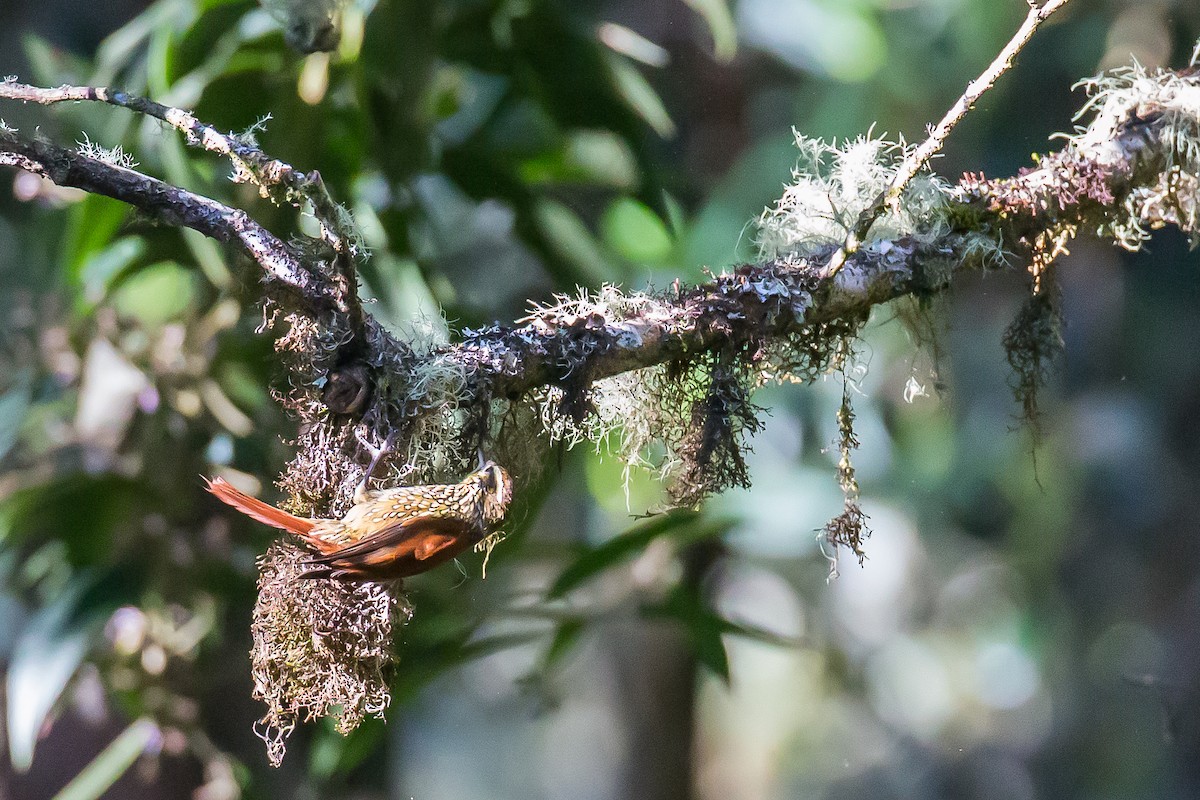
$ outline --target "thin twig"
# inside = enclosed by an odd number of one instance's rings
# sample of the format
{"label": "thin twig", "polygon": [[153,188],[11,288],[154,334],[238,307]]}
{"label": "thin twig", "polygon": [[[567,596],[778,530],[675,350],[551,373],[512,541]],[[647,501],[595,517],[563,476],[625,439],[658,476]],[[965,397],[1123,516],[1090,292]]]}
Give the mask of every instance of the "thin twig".
{"label": "thin twig", "polygon": [[1034,0],[1029,0],[1030,9],[1022,25],[993,61],[967,88],[936,126],[931,129],[928,138],[905,158],[889,185],[860,216],[841,247],[833,253],[825,269],[825,275],[834,276],[866,239],[871,228],[885,210],[896,206],[904,189],[935,153],[940,150],[949,134],[978,100],[1013,64],[1015,58],[1046,19],[1071,0],[1049,0],[1039,7]]}
{"label": "thin twig", "polygon": [[27,140],[10,130],[0,130],[0,165],[17,167],[46,178],[60,186],[77,188],[123,201],[149,216],[170,225],[188,227],[219,241],[236,243],[270,276],[287,288],[301,306],[315,311],[332,306],[332,292],[324,279],[305,268],[286,244],[240,209],[232,208],[212,199],[169,184],[133,169],[103,161],[39,140]]}
{"label": "thin twig", "polygon": [[332,199],[318,171],[305,173],[281,160],[270,157],[245,137],[223,133],[186,110],[165,105],[149,99],[110,88],[65,85],[55,88],[43,88],[24,84],[14,80],[0,81],[0,98],[47,105],[65,102],[94,101],[119,107],[163,121],[183,133],[187,144],[227,157],[235,167],[235,179],[247,180],[257,186],[264,197],[300,208],[305,200],[311,203],[321,231],[320,237],[335,253],[335,268],[342,278],[336,288],[339,304],[350,316],[353,331],[361,331],[363,314],[357,292],[356,249],[353,245],[354,235],[345,223],[346,215]]}
{"label": "thin twig", "polygon": [[[330,228],[322,233],[322,239],[339,252],[348,247],[345,237],[337,230],[336,207],[316,173],[309,175],[278,159],[271,158],[255,145],[238,135],[222,133],[213,126],[198,119],[189,111],[164,105],[149,99],[109,88],[65,85],[55,88],[41,88],[10,80],[0,81],[0,98],[47,105],[65,102],[96,101],[127,109],[165,122],[185,134],[187,144],[228,157],[252,182],[278,202],[284,202],[298,207],[305,198],[313,203],[317,217],[323,224],[329,219]],[[273,186],[285,189],[283,195],[271,191]]]}

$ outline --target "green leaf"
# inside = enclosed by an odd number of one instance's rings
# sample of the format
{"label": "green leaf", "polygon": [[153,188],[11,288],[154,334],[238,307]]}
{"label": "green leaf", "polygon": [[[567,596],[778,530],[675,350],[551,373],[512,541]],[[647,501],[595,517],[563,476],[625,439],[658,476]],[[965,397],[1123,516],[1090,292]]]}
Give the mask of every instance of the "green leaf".
{"label": "green leaf", "polygon": [[64,49],[55,46],[45,39],[34,34],[26,33],[21,39],[25,56],[30,68],[33,84],[44,86],[55,86],[65,82],[82,82],[89,73],[87,62]]}
{"label": "green leaf", "polygon": [[116,289],[112,296],[113,305],[120,314],[138,320],[142,325],[153,326],[175,319],[190,308],[196,294],[195,274],[172,262],[160,262],[136,271]]}
{"label": "green leaf", "polygon": [[[696,512],[688,510],[676,510],[650,519],[586,552],[563,571],[548,592],[548,599],[559,598],[596,575],[644,549],[656,538],[668,534],[696,521],[699,516]],[[710,526],[704,526],[707,535],[715,535]]]}
{"label": "green leaf", "polygon": [[565,621],[557,627],[551,642],[542,660],[542,669],[546,671],[561,661],[563,657],[572,650],[580,638],[585,628],[585,621],[580,618],[573,618]]}
{"label": "green leaf", "polygon": [[96,56],[96,71],[89,82],[93,85],[111,85],[117,77],[134,63],[142,52],[142,46],[153,32],[168,24],[179,11],[176,0],[159,0],[142,13],[110,35],[99,45]]}
{"label": "green leaf", "polygon": [[416,262],[406,259],[399,259],[388,253],[384,253],[363,265],[360,272],[363,285],[362,297],[378,301],[373,310],[375,317],[391,330],[404,330],[418,320],[426,320],[431,333],[437,339],[448,339],[449,333],[436,300]]}
{"label": "green leaf", "polygon": [[359,765],[378,750],[386,732],[384,720],[368,716],[347,736],[337,732],[332,717],[327,717],[314,737],[309,756],[309,773],[312,778],[327,780],[335,775],[344,775]]}
{"label": "green leaf", "polygon": [[97,800],[128,770],[159,733],[158,727],[149,719],[141,719],[132,723],[55,796],[53,800]]}
{"label": "green leaf", "polygon": [[802,646],[804,642],[802,638],[798,637],[787,636],[767,629],[752,625],[723,619],[723,632],[746,639],[772,645],[778,647],[793,648]]}
{"label": "green leaf", "polygon": [[129,207],[117,200],[97,195],[89,195],[73,209],[64,245],[63,259],[69,266],[68,274],[75,282],[82,279],[84,270],[90,259],[112,243],[130,211]]}
{"label": "green leaf", "polygon": [[70,565],[79,566],[111,563],[113,558],[113,541],[115,532],[138,518],[139,511],[159,501],[151,496],[145,484],[118,475],[103,473],[95,475],[70,474],[50,482],[25,488],[11,494],[3,503],[3,515],[0,519],[0,539],[13,542],[56,543],[64,547]]}
{"label": "green leaf", "polygon": [[587,184],[634,192],[639,182],[640,175],[636,157],[626,140],[611,131],[597,130],[577,130],[566,133],[560,146],[520,163],[519,174],[523,182],[535,184]]}
{"label": "green leaf", "polygon": [[615,53],[606,53],[607,59],[614,84],[614,89],[627,105],[662,138],[672,138],[676,132],[676,127],[660,97],[641,73],[629,60]]}
{"label": "green leaf", "polygon": [[145,64],[148,89],[151,96],[162,99],[169,103],[175,102],[175,98],[168,97],[174,80],[174,66],[176,59],[177,32],[186,29],[195,20],[196,10],[193,3],[179,0],[165,0],[166,4],[174,7],[175,13],[170,19],[170,23],[160,25],[150,31],[145,54]]}
{"label": "green leaf", "polygon": [[637,262],[658,262],[670,257],[673,247],[673,241],[662,220],[647,206],[631,198],[617,198],[605,212],[600,223],[607,243],[625,258]]}
{"label": "green leaf", "polygon": [[179,25],[178,21],[167,20],[162,24],[168,26],[175,24],[180,30],[174,49],[173,78],[169,95],[158,100],[179,107],[194,108],[209,85],[221,75],[226,74],[231,60],[241,55],[261,60],[266,54],[261,52],[253,53],[244,48],[246,34],[241,23],[248,9],[240,4],[204,2],[197,5],[199,15],[195,22],[186,26]]}
{"label": "green leaf", "polygon": [[83,290],[84,301],[90,305],[101,301],[110,287],[123,273],[146,255],[147,247],[145,239],[139,236],[124,236],[99,249],[88,256],[79,267],[78,274]]}
{"label": "green leaf", "polygon": [[77,603],[86,588],[84,580],[71,583],[64,593],[29,619],[16,642],[7,674],[6,692],[7,702],[7,728],[10,757],[14,768],[21,772],[28,770],[32,763],[35,744],[45,721],[63,690],[81,663],[86,652],[89,638],[89,627],[76,618]]}
{"label": "green leaf", "polygon": [[722,63],[729,63],[737,53],[737,30],[728,3],[724,0],[684,0],[692,9],[703,18],[713,39],[715,58]]}
{"label": "green leaf", "polygon": [[726,684],[730,683],[731,677],[727,653],[721,634],[729,632],[729,623],[711,610],[707,601],[696,588],[686,584],[679,584],[662,604],[645,606],[643,612],[646,616],[672,618],[682,623],[697,661],[722,679]]}
{"label": "green leaf", "polygon": [[687,627],[694,654],[698,662],[710,670],[727,685],[731,685],[731,675],[727,652],[722,638],[720,626],[711,624],[703,618],[698,618]]}
{"label": "green leaf", "polygon": [[231,359],[218,366],[218,383],[228,398],[239,406],[252,412],[263,409],[271,403],[271,397],[261,377],[252,372],[248,365],[240,361]]}
{"label": "green leaf", "polygon": [[430,115],[437,119],[435,131],[438,138],[449,146],[459,146],[475,135],[490,118],[509,90],[510,82],[506,76],[486,73],[458,64],[441,67],[436,71],[430,83]]}
{"label": "green leaf", "polygon": [[537,202],[535,213],[538,227],[557,255],[577,268],[579,282],[598,286],[612,277],[613,271],[607,258],[594,237],[580,218],[567,206],[557,201],[545,199]]}

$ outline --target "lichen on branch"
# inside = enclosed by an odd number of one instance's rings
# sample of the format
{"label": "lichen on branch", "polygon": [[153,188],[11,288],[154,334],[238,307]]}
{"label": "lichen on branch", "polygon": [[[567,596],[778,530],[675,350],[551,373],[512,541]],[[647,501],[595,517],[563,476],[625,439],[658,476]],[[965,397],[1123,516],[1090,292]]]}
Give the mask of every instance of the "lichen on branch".
{"label": "lichen on branch", "polygon": [[[630,469],[648,466],[664,476],[672,503],[694,506],[711,493],[749,483],[745,454],[762,419],[753,391],[773,381],[809,382],[844,368],[874,307],[908,296],[922,299],[945,291],[968,270],[1021,269],[1030,274],[1031,301],[1006,337],[1022,404],[1036,413],[1037,390],[1061,344],[1053,263],[1076,235],[1099,236],[1127,248],[1139,248],[1150,229],[1172,225],[1195,239],[1200,231],[1200,81],[1195,67],[1178,72],[1130,69],[1085,83],[1093,97],[1081,112],[1091,121],[1027,170],[1007,179],[968,174],[956,184],[911,167],[921,149],[872,137],[835,145],[796,136],[801,156],[791,185],[759,221],[760,260],[727,268],[701,284],[631,292],[611,285],[534,305],[521,321],[461,332],[455,341],[399,340],[363,311],[357,297],[356,262],[368,255],[354,244],[352,221],[327,196],[318,178],[268,158],[243,138],[222,138],[185,113],[105,90],[32,90],[14,82],[0,83],[0,97],[46,102],[98,100],[173,121],[195,145],[213,149],[247,167],[242,177],[289,202],[311,203],[323,225],[318,238],[283,243],[243,212],[138,173],[132,166],[0,128],[0,163],[127,202],[157,220],[190,227],[240,248],[270,277],[269,316],[286,377],[276,396],[297,421],[296,455],[280,480],[298,514],[333,517],[347,508],[367,460],[358,442],[394,439],[394,454],[383,470],[392,481],[429,482],[459,478],[482,451],[506,466],[520,485],[539,474],[555,444],[611,447]],[[255,664],[273,758],[294,721],[340,709],[343,729],[386,705],[386,670],[401,597],[371,583],[349,588],[322,581],[294,582],[295,552],[276,545],[262,564]],[[845,495],[844,509],[824,531],[831,543],[848,547],[861,559],[865,524],[851,454],[857,442],[848,394],[838,416],[838,481]],[[321,636],[330,613],[346,623],[348,639]]]}

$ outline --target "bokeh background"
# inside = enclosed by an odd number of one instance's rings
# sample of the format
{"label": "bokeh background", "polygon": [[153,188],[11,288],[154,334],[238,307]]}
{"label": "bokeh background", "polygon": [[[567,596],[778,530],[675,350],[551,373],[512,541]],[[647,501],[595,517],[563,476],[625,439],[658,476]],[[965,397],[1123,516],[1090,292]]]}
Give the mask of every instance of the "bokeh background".
{"label": "bokeh background", "polygon": [[[843,555],[835,581],[815,533],[842,505],[833,470],[840,379],[770,388],[757,397],[771,413],[752,455],[753,488],[717,497],[699,514],[650,531],[633,517],[663,502],[652,475],[634,475],[626,493],[617,461],[591,451],[555,451],[549,474],[480,579],[479,556],[409,582],[416,615],[403,632],[389,715],[343,739],[324,721],[297,730],[282,768],[272,771],[252,730],[248,653],[255,561],[271,534],[216,505],[198,476],[233,471],[257,478],[270,498],[294,428],[271,400],[275,368],[254,268],[203,239],[151,224],[114,202],[60,190],[6,170],[0,195],[0,662],[4,680],[0,799],[52,798],[74,779],[69,798],[508,798],[756,800],[760,798],[1191,798],[1200,790],[1200,280],[1197,257],[1175,231],[1160,231],[1138,255],[1082,240],[1062,262],[1067,351],[1042,396],[1041,438],[1020,421],[1000,340],[1026,292],[1020,274],[967,278],[931,310],[922,337],[899,321],[902,309],[879,308],[851,374],[862,447],[856,461],[873,533],[863,567]],[[0,5],[0,72],[39,83],[108,83],[191,109],[220,128],[241,131],[270,116],[257,135],[266,151],[321,174],[362,223],[374,256],[362,274],[372,310],[397,330],[428,335],[520,317],[527,302],[605,282],[661,287],[755,257],[753,219],[780,194],[796,161],[792,130],[830,139],[885,132],[918,140],[1001,47],[1028,9],[1023,0],[393,0],[352,6],[340,53],[303,59],[286,50],[276,22],[245,0],[7,1]],[[1125,63],[1183,67],[1200,33],[1200,6],[1190,0],[1076,0],[1035,37],[1011,74],[970,113],[934,166],[950,180],[967,170],[1007,176],[1073,124],[1076,80]],[[243,206],[283,234],[305,223],[225,181],[228,166],[119,109],[1,107],[6,123],[62,141],[121,145],[145,171]],[[568,569],[590,576],[562,599],[549,594]]]}

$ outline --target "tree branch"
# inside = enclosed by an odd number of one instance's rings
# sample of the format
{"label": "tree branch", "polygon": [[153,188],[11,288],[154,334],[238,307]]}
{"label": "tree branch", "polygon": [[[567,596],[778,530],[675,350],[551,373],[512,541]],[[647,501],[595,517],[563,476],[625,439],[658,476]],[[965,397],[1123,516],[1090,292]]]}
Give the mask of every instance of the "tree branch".
{"label": "tree branch", "polygon": [[[339,308],[348,315],[350,328],[362,340],[363,313],[357,290],[357,259],[363,250],[349,214],[332,200],[319,172],[304,173],[283,161],[266,155],[249,136],[222,133],[213,126],[200,120],[189,111],[164,105],[149,99],[109,88],[64,85],[56,88],[40,88],[8,79],[0,82],[0,98],[44,105],[88,101],[105,103],[165,122],[184,134],[186,144],[227,157],[234,167],[233,181],[254,183],[264,198],[301,209],[305,201],[311,204],[320,228],[320,239],[333,250],[335,279],[330,296]],[[270,272],[270,264],[261,265]]]}
{"label": "tree branch", "polygon": [[235,244],[262,267],[268,277],[287,292],[293,305],[315,312],[331,308],[331,290],[326,281],[303,266],[288,246],[254,220],[244,210],[232,208],[209,198],[174,186],[130,168],[106,162],[39,140],[27,140],[11,130],[0,130],[0,165],[14,166],[43,177],[60,186],[71,187],[123,201],[149,216],[166,224],[191,228],[218,241]]}
{"label": "tree branch", "polygon": [[[1190,72],[1149,75],[1137,70],[1094,85],[1096,119],[1058,152],[1043,157],[1036,168],[1000,181],[967,174],[956,188],[941,183],[939,205],[911,229],[861,243],[832,276],[826,270],[839,245],[835,239],[801,242],[760,263],[743,265],[704,284],[657,294],[625,293],[612,289],[536,309],[518,325],[465,332],[462,341],[420,355],[391,337],[367,316],[362,316],[368,365],[350,377],[346,402],[333,402],[328,391],[296,399],[292,407],[315,437],[300,450],[324,476],[355,471],[353,460],[331,465],[329,451],[345,446],[345,422],[369,417],[376,436],[395,428],[409,431],[411,463],[431,457],[426,448],[475,427],[473,442],[460,442],[455,458],[438,457],[443,465],[472,459],[476,447],[498,434],[487,423],[488,400],[535,401],[551,389],[562,398],[553,416],[577,427],[593,412],[591,392],[597,381],[665,364],[677,373],[694,370],[693,385],[751,387],[765,367],[811,378],[828,368],[877,305],[905,296],[923,297],[947,289],[956,274],[969,269],[1027,265],[1040,251],[1048,262],[1070,236],[1091,232],[1135,248],[1146,228],[1171,224],[1196,235],[1200,129],[1197,76]],[[275,279],[294,290],[297,309],[333,304],[344,316],[349,310],[336,300],[353,294],[346,263],[337,274],[341,287],[300,262],[290,249],[241,212],[124,168],[5,132],[0,139],[0,158],[61,183],[121,199],[170,224],[187,225],[223,241],[235,241]],[[343,361],[325,356],[346,346],[340,322],[329,320],[280,344],[303,358],[290,368],[308,371],[296,385],[335,385]],[[43,94],[9,83],[9,92],[56,103],[88,94],[70,87]],[[296,493],[322,505],[330,502],[328,477],[319,484],[291,483]],[[238,155],[248,153],[236,139],[223,139],[189,123],[183,127]],[[749,419],[743,391],[735,398],[684,396],[679,403],[741,404]],[[172,117],[170,109],[104,93],[106,99]],[[887,175],[887,186],[901,185],[913,162],[907,158]],[[264,170],[296,176],[291,167],[268,159]],[[385,385],[387,396],[368,399],[365,387]],[[439,423],[418,436],[418,428],[436,416]],[[707,418],[695,405],[696,425]],[[711,444],[699,444],[704,459]]]}
{"label": "tree branch", "polygon": [[895,208],[905,188],[943,146],[950,133],[984,93],[990,89],[1001,76],[1011,68],[1017,55],[1032,38],[1040,25],[1054,13],[1067,4],[1070,0],[1049,0],[1039,7],[1036,0],[1029,0],[1030,9],[1021,26],[997,56],[977,78],[968,84],[966,90],[932,129],[924,142],[907,155],[888,186],[862,214],[840,248],[832,254],[825,269],[827,274],[834,275],[840,270],[849,256],[866,240],[872,227],[886,208]]}
{"label": "tree branch", "polygon": [[[806,256],[743,265],[711,282],[665,296],[632,295],[622,303],[595,303],[584,309],[575,301],[536,310],[521,327],[477,332],[444,352],[449,358],[487,380],[499,396],[516,396],[542,385],[561,385],[570,380],[592,381],[770,337],[816,329],[823,325],[866,317],[872,307],[905,296],[927,296],[948,288],[957,272],[1000,266],[1000,242],[1007,243],[1007,262],[1023,267],[1045,231],[1068,225],[1073,231],[1105,235],[1130,248],[1141,240],[1129,231],[1173,225],[1195,235],[1197,165],[1172,152],[1183,124],[1200,128],[1191,93],[1200,93],[1200,76],[1185,73],[1162,73],[1157,97],[1143,87],[1106,111],[1068,147],[1041,158],[1037,167],[1010,179],[988,180],[981,175],[965,174],[943,216],[952,222],[935,238],[913,236],[869,242],[846,259],[843,269],[828,277],[824,269],[835,248],[829,245]],[[1136,216],[1130,217],[1129,204],[1144,195]],[[981,247],[981,238],[996,242],[992,250]]]}
{"label": "tree branch", "polygon": [[[0,83],[0,97],[45,103],[93,99],[170,122],[198,145],[227,156],[268,194],[280,189],[288,203],[309,198],[328,227],[321,237],[336,252],[327,277],[318,258],[311,265],[245,213],[98,157],[26,138],[0,125],[0,164],[23,168],[57,183],[119,199],[166,224],[185,226],[242,248],[286,294],[281,301],[290,323],[275,344],[291,375],[278,400],[298,418],[296,455],[280,480],[298,511],[326,516],[348,509],[362,467],[353,459],[355,434],[394,437],[409,480],[419,482],[458,471],[484,449],[521,481],[545,469],[547,441],[606,441],[628,465],[640,465],[653,448],[676,503],[687,506],[731,485],[747,485],[746,438],[761,426],[750,393],[767,381],[791,377],[810,380],[845,363],[873,307],[905,296],[921,298],[947,289],[958,274],[971,269],[1036,267],[1030,329],[1010,341],[1030,344],[1032,376],[1041,365],[1041,314],[1054,309],[1035,283],[1072,236],[1092,233],[1136,249],[1150,228],[1173,225],[1193,237],[1200,235],[1200,82],[1193,70],[1149,75],[1139,68],[1092,83],[1094,120],[1061,148],[1011,179],[966,175],[956,187],[929,178],[929,197],[901,194],[972,102],[1002,71],[1039,22],[1067,1],[1052,0],[1032,12],[1021,32],[922,145],[897,164],[879,142],[867,172],[872,178],[842,219],[836,218],[847,176],[797,175],[798,196],[780,200],[779,216],[807,214],[760,263],[741,265],[698,286],[659,293],[626,293],[611,287],[535,309],[515,326],[464,332],[462,341],[419,352],[389,335],[358,306],[352,228],[314,173],[304,176],[237,137],[220,134],[184,112],[110,90],[70,87],[44,91],[12,82]],[[375,654],[388,652],[394,611],[382,589],[307,583],[302,594],[283,568],[302,566],[303,552],[268,555],[255,634],[270,652],[283,652],[282,638],[296,634],[305,642],[341,608]],[[387,687],[377,667],[356,643],[287,669],[262,685],[277,693],[267,718],[283,736],[298,709],[350,709],[345,726],[386,703]],[[838,412],[839,479],[846,509],[825,528],[825,539],[859,553],[866,527],[850,455],[857,442],[848,392]],[[889,214],[889,234],[868,238],[885,213]]]}

